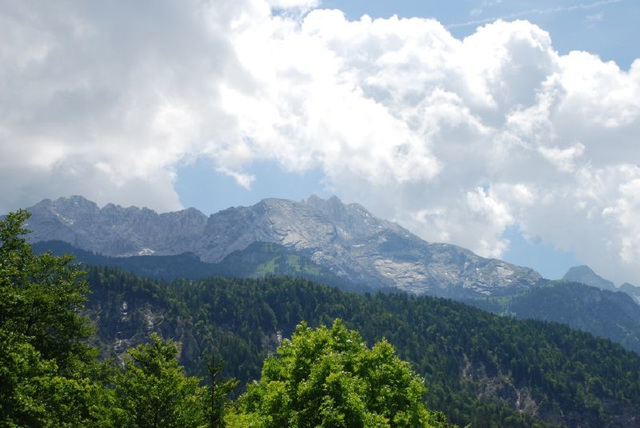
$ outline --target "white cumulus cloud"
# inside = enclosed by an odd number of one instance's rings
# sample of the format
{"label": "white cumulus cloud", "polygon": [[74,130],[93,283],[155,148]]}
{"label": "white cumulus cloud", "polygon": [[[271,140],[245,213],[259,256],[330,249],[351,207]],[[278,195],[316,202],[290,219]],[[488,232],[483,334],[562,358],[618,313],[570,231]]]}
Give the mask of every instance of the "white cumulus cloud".
{"label": "white cumulus cloud", "polygon": [[500,256],[510,245],[503,232],[516,225],[525,235],[570,251],[604,275],[618,281],[640,282],[640,234],[635,220],[640,214],[640,152],[637,148],[640,125],[640,60],[626,70],[586,52],[557,53],[550,34],[526,21],[488,23],[461,41],[433,19],[348,19],[338,10],[325,10],[314,0],[161,0],[152,4],[118,1],[102,3],[25,1],[15,2],[0,1],[0,179],[3,211],[60,194],[80,193],[99,202],[146,205],[163,211],[180,207],[173,185],[177,166],[206,156],[213,167],[249,188],[253,161],[274,161],[287,171],[323,170],[327,182],[342,199],[360,202],[379,215],[395,219],[429,241],[453,242],[488,256]]}

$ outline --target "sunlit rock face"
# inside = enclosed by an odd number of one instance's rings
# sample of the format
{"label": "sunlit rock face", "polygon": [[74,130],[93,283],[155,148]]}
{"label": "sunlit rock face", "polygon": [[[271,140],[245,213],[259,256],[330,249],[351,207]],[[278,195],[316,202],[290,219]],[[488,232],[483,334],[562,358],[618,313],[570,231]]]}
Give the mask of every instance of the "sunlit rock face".
{"label": "sunlit rock face", "polygon": [[344,204],[335,197],[326,200],[313,196],[301,202],[278,199],[266,199],[250,207],[233,207],[207,217],[194,208],[160,215],[150,209],[133,207],[126,208],[109,204],[102,208],[81,197],[75,196],[54,201],[46,200],[28,209],[33,214],[27,226],[32,230],[31,241],[62,240],[82,249],[110,256],[125,257],[133,255],[167,255],[191,252],[207,262],[219,262],[233,251],[246,249],[253,242],[274,242],[307,257],[345,280],[374,287],[394,287],[417,294],[429,294],[456,298],[509,295],[517,293],[536,284],[541,278],[537,272],[498,260],[479,257],[470,251],[454,245],[426,242],[397,224],[377,218],[359,204]]}

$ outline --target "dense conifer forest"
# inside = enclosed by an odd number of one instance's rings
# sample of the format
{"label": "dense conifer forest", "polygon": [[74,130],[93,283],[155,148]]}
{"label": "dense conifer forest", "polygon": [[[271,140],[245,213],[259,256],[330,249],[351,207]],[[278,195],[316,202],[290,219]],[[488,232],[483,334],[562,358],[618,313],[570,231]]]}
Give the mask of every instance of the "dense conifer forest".
{"label": "dense conifer forest", "polygon": [[[620,423],[636,416],[640,405],[640,357],[616,344],[557,324],[538,321],[521,321],[497,316],[450,300],[401,294],[363,294],[347,293],[302,279],[275,277],[247,280],[219,278],[162,283],[107,268],[91,268],[88,275],[93,291],[89,304],[93,314],[99,314],[98,326],[103,346],[117,339],[117,329],[137,327],[139,331],[129,331],[128,336],[144,337],[150,313],[159,323],[154,327],[164,335],[180,340],[183,346],[182,361],[192,373],[201,373],[201,356],[212,350],[227,361],[227,375],[237,377],[243,384],[259,377],[263,360],[275,349],[281,338],[290,337],[299,323],[305,321],[311,326],[329,325],[337,318],[342,319],[347,327],[358,331],[370,345],[385,337],[396,349],[399,357],[411,363],[413,368],[427,380],[426,400],[430,408],[442,411],[456,424],[479,426],[534,426],[542,423],[597,426]],[[120,317],[123,302],[142,309],[121,325],[113,319]]]}

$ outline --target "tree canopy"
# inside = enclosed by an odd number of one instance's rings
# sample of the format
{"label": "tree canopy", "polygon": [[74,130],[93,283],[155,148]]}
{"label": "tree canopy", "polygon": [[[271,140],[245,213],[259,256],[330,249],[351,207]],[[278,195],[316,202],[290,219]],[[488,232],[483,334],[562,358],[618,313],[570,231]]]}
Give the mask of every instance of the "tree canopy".
{"label": "tree canopy", "polygon": [[27,231],[22,227],[29,214],[26,210],[9,214],[0,224],[0,425],[37,426],[54,426],[87,424],[97,419],[96,404],[107,398],[95,380],[94,351],[85,343],[91,332],[88,321],[80,315],[89,286],[82,278],[83,273],[72,261],[72,257],[55,257],[50,254],[35,255],[23,236]]}
{"label": "tree canopy", "polygon": [[249,385],[246,394],[239,399],[238,413],[228,416],[230,426],[299,427],[421,427],[449,426],[442,414],[429,411],[422,400],[426,390],[423,379],[413,372],[408,364],[397,357],[393,348],[387,341],[382,340],[369,349],[357,332],[348,330],[340,320],[336,320],[330,329],[323,326],[316,329],[308,328],[305,323],[300,324],[290,340],[283,341],[276,354],[265,361],[260,381]]}
{"label": "tree canopy", "polygon": [[206,426],[204,405],[205,389],[199,385],[201,379],[186,376],[177,359],[178,347],[173,341],[163,341],[160,336],[154,333],[151,337],[151,342],[129,350],[124,370],[117,374],[116,391],[118,407],[118,421],[120,426],[134,426],[142,428],[180,428]]}

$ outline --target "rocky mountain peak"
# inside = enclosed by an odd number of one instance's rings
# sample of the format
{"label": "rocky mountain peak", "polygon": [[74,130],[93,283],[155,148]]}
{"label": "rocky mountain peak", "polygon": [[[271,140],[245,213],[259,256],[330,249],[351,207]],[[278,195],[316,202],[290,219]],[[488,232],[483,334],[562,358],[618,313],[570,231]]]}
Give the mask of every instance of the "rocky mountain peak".
{"label": "rocky mountain peak", "polygon": [[316,195],[312,195],[305,201],[306,205],[323,212],[332,213],[342,212],[346,211],[346,207],[338,197],[332,196],[326,200],[321,198]]}
{"label": "rocky mountain peak", "polygon": [[601,277],[597,274],[589,267],[585,265],[571,267],[563,277],[562,280],[568,282],[576,282],[596,287],[607,290],[616,291],[617,289],[614,283]]}
{"label": "rocky mountain peak", "polygon": [[46,199],[40,202],[30,209],[31,212],[38,210],[46,211],[63,216],[69,215],[72,216],[84,216],[95,214],[99,209],[96,203],[88,200],[81,196],[75,195],[73,196],[60,198],[54,201],[49,199]]}

